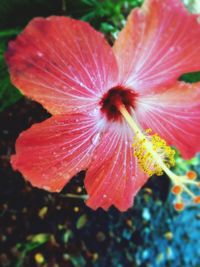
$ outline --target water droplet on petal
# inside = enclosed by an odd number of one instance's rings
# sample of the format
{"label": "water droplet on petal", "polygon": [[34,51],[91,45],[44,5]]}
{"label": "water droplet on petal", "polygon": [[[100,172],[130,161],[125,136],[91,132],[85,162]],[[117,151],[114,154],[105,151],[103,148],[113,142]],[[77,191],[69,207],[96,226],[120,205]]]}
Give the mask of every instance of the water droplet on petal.
{"label": "water droplet on petal", "polygon": [[174,52],[175,51],[175,47],[170,47],[169,50],[170,52]]}
{"label": "water droplet on petal", "polygon": [[94,108],[89,114],[92,116],[96,116],[98,114],[99,110],[98,108]]}
{"label": "water droplet on petal", "polygon": [[43,57],[44,54],[42,52],[38,51],[37,54],[39,57]]}
{"label": "water droplet on petal", "polygon": [[64,175],[64,178],[67,180],[69,180],[71,177],[72,176],[68,173]]}
{"label": "water droplet on petal", "polygon": [[92,138],[92,144],[96,145],[99,141],[100,139],[100,133],[95,134]]}
{"label": "water droplet on petal", "polygon": [[97,155],[96,154],[93,156],[93,160],[96,160],[97,159]]}
{"label": "water droplet on petal", "polygon": [[75,112],[76,112],[80,109],[77,107],[75,107],[72,109],[74,113]]}

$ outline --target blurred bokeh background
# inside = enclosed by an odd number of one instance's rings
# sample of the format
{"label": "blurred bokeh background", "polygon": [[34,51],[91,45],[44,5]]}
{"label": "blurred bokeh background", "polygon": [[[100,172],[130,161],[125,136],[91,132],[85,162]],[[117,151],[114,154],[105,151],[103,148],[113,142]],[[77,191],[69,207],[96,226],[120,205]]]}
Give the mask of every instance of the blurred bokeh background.
{"label": "blurred bokeh background", "polygon": [[[38,16],[60,15],[69,16],[89,22],[98,30],[104,33],[108,41],[112,44],[125,23],[126,18],[131,9],[142,4],[143,0],[118,0],[112,1],[78,0],[0,0],[0,267],[30,267],[34,266],[53,267],[82,267],[86,266],[103,267],[167,267],[200,267],[200,208],[195,206],[188,207],[184,212],[180,213],[175,212],[172,205],[173,197],[170,193],[170,185],[167,177],[152,177],[138,195],[133,208],[122,214],[112,207],[107,213],[101,210],[93,211],[86,207],[83,200],[85,193],[83,185],[84,172],[78,174],[64,189],[60,194],[52,194],[32,187],[26,183],[20,174],[13,171],[9,162],[10,155],[14,152],[15,141],[20,132],[30,127],[33,123],[41,121],[50,116],[40,105],[23,97],[11,84],[4,59],[4,54],[9,40],[14,39],[31,19]],[[176,158],[177,164],[176,171],[182,173],[190,169],[200,173],[200,155],[189,161],[183,161],[177,154]],[[194,13],[200,12],[200,0],[185,0],[184,2],[189,10]],[[200,73],[184,74],[181,79],[192,83],[200,80]]]}

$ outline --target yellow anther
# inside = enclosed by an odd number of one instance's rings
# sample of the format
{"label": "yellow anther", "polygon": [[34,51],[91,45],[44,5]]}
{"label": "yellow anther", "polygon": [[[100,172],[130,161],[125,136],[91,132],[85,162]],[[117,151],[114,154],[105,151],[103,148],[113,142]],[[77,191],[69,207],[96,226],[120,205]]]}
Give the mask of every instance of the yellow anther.
{"label": "yellow anther", "polygon": [[[149,135],[143,136],[139,135],[141,134],[136,134],[135,137],[133,145],[134,151],[134,155],[138,158],[138,162],[140,166],[144,172],[151,176],[155,174],[159,176],[163,174],[163,170],[158,161],[157,160],[158,155],[162,160],[163,162],[168,168],[174,166],[175,162],[174,157],[175,152],[168,146],[167,146],[166,142],[162,139],[156,134],[148,136]],[[155,153],[150,153],[153,151]],[[151,150],[149,148],[150,146]]]}
{"label": "yellow anther", "polygon": [[149,133],[153,132],[152,131],[152,130],[153,129],[149,128],[144,132]]}

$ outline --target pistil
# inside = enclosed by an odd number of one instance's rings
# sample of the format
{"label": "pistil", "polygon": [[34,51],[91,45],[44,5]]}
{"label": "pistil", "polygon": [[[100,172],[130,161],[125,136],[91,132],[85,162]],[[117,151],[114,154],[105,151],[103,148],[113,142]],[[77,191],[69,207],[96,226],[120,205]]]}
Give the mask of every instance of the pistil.
{"label": "pistil", "polygon": [[185,175],[179,176],[172,172],[170,168],[174,166],[175,162],[174,158],[175,152],[173,149],[168,146],[164,140],[160,138],[157,134],[151,135],[148,133],[152,130],[148,129],[144,132],[141,130],[137,123],[136,123],[123,104],[119,104],[118,109],[133,131],[135,140],[133,144],[134,151],[134,155],[138,158],[138,162],[143,171],[150,176],[154,175],[152,174],[162,175],[164,171],[171,180],[173,185],[172,189],[172,193],[176,196],[176,201],[174,204],[174,208],[179,211],[183,210],[187,200],[184,200],[184,194],[185,194],[192,198],[194,204],[200,204],[200,196],[196,196],[188,187],[188,185],[193,186],[200,187],[200,183],[195,180],[197,176],[194,171],[188,171]]}

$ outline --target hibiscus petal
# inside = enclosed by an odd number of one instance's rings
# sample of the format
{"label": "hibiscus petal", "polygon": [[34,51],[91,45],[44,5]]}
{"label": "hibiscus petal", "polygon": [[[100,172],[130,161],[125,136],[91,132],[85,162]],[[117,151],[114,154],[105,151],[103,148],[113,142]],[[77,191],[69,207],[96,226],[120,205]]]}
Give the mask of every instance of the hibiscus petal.
{"label": "hibiscus petal", "polygon": [[180,151],[185,159],[188,159],[194,156],[196,152],[200,151],[200,144],[199,140],[200,136],[200,83],[190,84],[182,82],[178,82],[174,86],[167,89],[163,89],[164,93],[156,94],[151,96],[141,97],[138,100],[136,112],[137,118],[140,123],[144,129],[150,128],[168,142],[169,145],[173,145],[177,147]]}
{"label": "hibiscus petal", "polygon": [[147,177],[139,168],[136,159],[133,155],[132,141],[127,132],[127,127],[123,126],[117,130],[116,125],[108,130],[102,138],[101,142],[97,148],[94,159],[86,174],[85,182],[85,186],[89,196],[87,203],[87,205],[94,209],[100,207],[106,210],[112,205],[116,206],[121,211],[125,211],[133,205],[133,198],[146,181]]}
{"label": "hibiscus petal", "polygon": [[200,69],[200,31],[199,18],[195,15],[190,14],[183,5],[181,0],[146,0],[142,8],[134,9],[130,15],[127,24],[120,34],[118,40],[115,42],[114,49],[119,64],[120,72],[121,82],[126,84],[126,86],[132,87],[137,90],[142,94],[154,90],[161,90],[160,85],[164,86],[173,84],[181,75],[188,72],[197,71]]}
{"label": "hibiscus petal", "polygon": [[17,140],[16,145],[16,155],[12,156],[11,162],[14,169],[19,170],[28,181],[30,181],[33,186],[56,192],[60,191],[67,182],[77,173],[82,170],[87,168],[96,146],[100,139],[100,133],[101,123],[96,116],[92,116],[80,114],[74,115],[56,115],[45,121],[34,125],[28,130],[22,133]]}
{"label": "hibiscus petal", "polygon": [[17,87],[27,96],[39,102],[49,111],[53,114],[59,114],[71,112],[84,111],[93,108],[99,99],[99,95],[104,91],[111,87],[116,80],[118,70],[117,69],[116,61],[111,48],[105,40],[102,34],[97,32],[87,23],[64,17],[56,17],[54,16],[46,19],[42,18],[33,19],[15,41],[10,42],[6,57],[8,63],[13,84]]}

